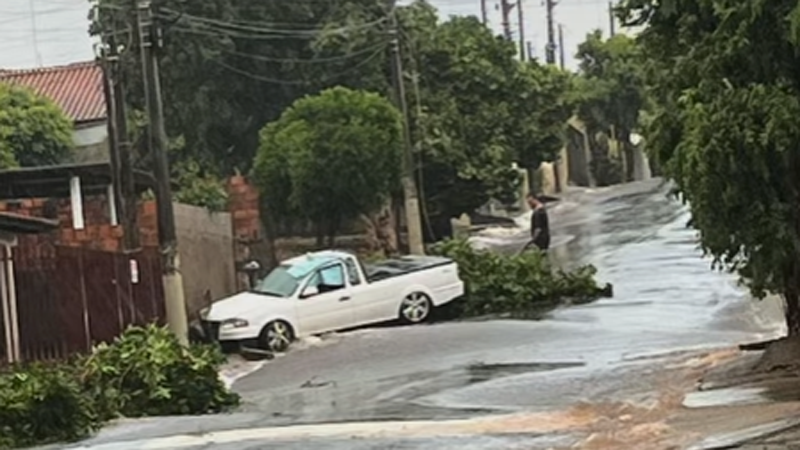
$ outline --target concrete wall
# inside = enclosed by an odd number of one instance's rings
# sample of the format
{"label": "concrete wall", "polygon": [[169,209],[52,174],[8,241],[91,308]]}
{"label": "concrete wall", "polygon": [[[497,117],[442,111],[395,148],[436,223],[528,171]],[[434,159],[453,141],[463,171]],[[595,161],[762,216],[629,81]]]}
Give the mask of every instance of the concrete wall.
{"label": "concrete wall", "polygon": [[237,289],[235,271],[234,246],[231,213],[211,213],[203,208],[175,203],[174,208],[177,235],[181,259],[181,270],[188,313],[190,318],[205,306],[205,298],[207,290],[212,301],[235,293]]}

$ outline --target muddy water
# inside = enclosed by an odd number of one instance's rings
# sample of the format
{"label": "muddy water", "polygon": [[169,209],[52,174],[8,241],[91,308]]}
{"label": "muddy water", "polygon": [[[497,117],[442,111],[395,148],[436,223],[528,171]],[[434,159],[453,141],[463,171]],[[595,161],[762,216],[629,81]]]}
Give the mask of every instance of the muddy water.
{"label": "muddy water", "polygon": [[[559,309],[539,321],[497,320],[443,323],[429,326],[376,328],[334,336],[323,345],[309,345],[259,367],[241,368],[248,375],[233,384],[246,403],[241,413],[223,417],[165,419],[129,422],[105,431],[90,443],[99,445],[135,439],[140,441],[116,448],[143,448],[148,439],[185,436],[180,448],[203,448],[187,437],[214,432],[261,429],[250,433],[249,444],[277,440],[269,426],[353,422],[472,420],[479,417],[508,414],[527,414],[538,418],[529,429],[542,424],[542,417],[580,405],[596,405],[587,408],[587,415],[620,403],[646,412],[665,401],[661,387],[677,383],[675,370],[659,355],[761,339],[780,332],[780,308],[771,302],[752,302],[729,274],[710,272],[710,262],[702,258],[693,231],[685,228],[689,211],[667,196],[669,187],[653,180],[601,190],[569,192],[560,204],[551,206],[551,220],[554,231],[552,256],[560,265],[595,264],[600,279],[614,284],[615,296],[592,304]],[[514,448],[524,442],[531,448],[553,448],[552,440],[575,439],[558,431],[569,427],[575,415],[556,416],[550,431],[533,436],[493,437],[491,430],[474,432],[475,436],[426,437],[412,443],[401,433],[359,438],[358,447],[342,437],[315,437],[313,448],[447,448]],[[522,217],[519,229],[489,230],[473,238],[475,245],[513,252],[527,241],[526,218]],[[281,440],[281,448],[312,448],[306,439],[294,436]],[[250,448],[234,441],[229,441],[230,448]],[[356,429],[372,429],[367,425],[351,425]]]}

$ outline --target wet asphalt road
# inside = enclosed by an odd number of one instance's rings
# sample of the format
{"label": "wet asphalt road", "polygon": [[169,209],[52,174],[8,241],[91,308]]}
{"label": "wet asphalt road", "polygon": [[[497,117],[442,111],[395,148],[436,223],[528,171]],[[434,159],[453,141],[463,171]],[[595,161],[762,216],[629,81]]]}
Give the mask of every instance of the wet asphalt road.
{"label": "wet asphalt road", "polygon": [[[646,404],[654,401],[652,385],[658,382],[659,367],[643,356],[682,350],[717,347],[776,334],[779,312],[768,304],[752,302],[736,285],[731,275],[710,271],[709,261],[701,258],[693,231],[686,229],[687,210],[666,195],[667,189],[658,179],[591,192],[572,191],[550,214],[555,233],[553,255],[562,265],[592,263],[598,267],[600,280],[614,283],[614,298],[587,305],[559,309],[540,321],[494,320],[444,323],[425,326],[365,329],[308,342],[236,382],[234,388],[247,402],[240,413],[214,417],[155,419],[128,422],[106,429],[99,436],[83,444],[84,448],[108,449],[183,448],[243,449],[248,448],[382,449],[386,448],[541,449],[574,443],[579,437],[554,433],[498,435],[486,430],[465,437],[459,421],[510,413],[555,411],[583,402],[599,403],[621,401]],[[476,238],[476,244],[511,249],[524,243],[528,232],[490,231]],[[413,431],[417,425],[392,425],[391,421],[440,421],[461,432]],[[272,429],[282,425],[306,425],[364,421],[360,424]],[[465,429],[478,429],[467,422]]]}

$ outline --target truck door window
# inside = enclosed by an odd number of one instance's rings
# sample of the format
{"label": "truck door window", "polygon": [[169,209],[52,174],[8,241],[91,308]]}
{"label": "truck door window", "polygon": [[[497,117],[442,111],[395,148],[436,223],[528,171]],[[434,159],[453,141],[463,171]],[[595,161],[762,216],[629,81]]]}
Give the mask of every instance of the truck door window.
{"label": "truck door window", "polygon": [[320,293],[335,291],[345,287],[344,275],[344,271],[341,264],[337,264],[321,269],[316,273],[308,285],[317,286]]}
{"label": "truck door window", "polygon": [[345,261],[346,268],[348,273],[348,278],[351,286],[355,286],[360,284],[361,282],[360,276],[358,270],[354,261],[352,258],[347,258]]}

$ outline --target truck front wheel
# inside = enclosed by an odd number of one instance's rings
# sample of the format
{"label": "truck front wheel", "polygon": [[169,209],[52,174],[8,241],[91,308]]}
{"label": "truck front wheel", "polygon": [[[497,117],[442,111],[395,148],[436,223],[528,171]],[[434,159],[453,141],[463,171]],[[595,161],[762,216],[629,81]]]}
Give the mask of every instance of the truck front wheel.
{"label": "truck front wheel", "polygon": [[433,305],[430,299],[425,293],[419,292],[414,292],[406,296],[401,303],[399,315],[402,322],[409,324],[416,324],[425,322],[430,317],[433,307]]}
{"label": "truck front wheel", "polygon": [[286,351],[294,339],[294,333],[291,326],[287,323],[283,321],[278,320],[269,323],[263,328],[259,336],[258,342],[261,349],[277,353],[281,353]]}

